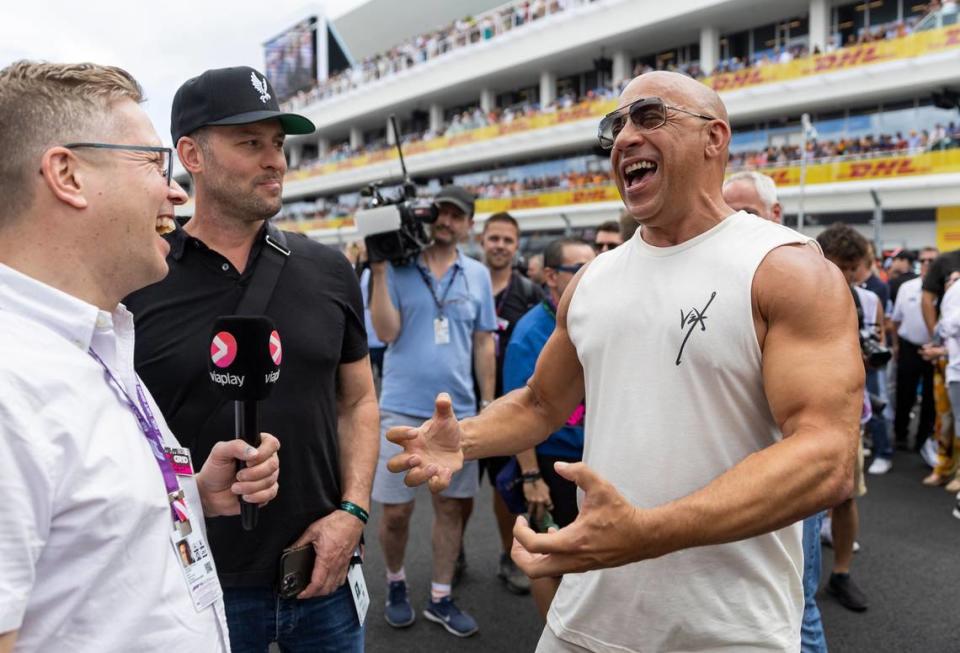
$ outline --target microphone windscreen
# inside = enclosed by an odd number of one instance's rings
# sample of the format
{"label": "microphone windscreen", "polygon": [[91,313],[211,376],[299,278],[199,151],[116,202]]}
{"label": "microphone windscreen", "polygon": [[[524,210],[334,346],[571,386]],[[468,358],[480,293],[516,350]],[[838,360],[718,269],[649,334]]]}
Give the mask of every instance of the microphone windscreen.
{"label": "microphone windscreen", "polygon": [[282,353],[280,337],[272,320],[264,316],[221,316],[216,319],[212,331],[208,366],[211,380],[226,399],[236,401],[265,399],[279,378]]}

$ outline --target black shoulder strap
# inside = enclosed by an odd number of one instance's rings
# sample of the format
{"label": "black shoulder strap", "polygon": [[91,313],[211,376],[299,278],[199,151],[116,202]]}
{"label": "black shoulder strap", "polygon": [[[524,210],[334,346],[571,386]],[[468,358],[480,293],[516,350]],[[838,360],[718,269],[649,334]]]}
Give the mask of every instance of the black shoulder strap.
{"label": "black shoulder strap", "polygon": [[542,297],[535,284],[528,278],[518,274],[520,280],[523,293],[524,302],[528,308],[540,302]]}
{"label": "black shoulder strap", "polygon": [[851,286],[851,290],[853,297],[855,305],[858,318],[858,328],[862,330],[865,324],[864,313],[861,301],[858,293],[855,287]]}
{"label": "black shoulder strap", "polygon": [[[291,252],[287,245],[285,235],[268,222],[264,245],[248,285],[243,292],[234,312],[238,315],[263,315],[275,288],[284,265]],[[221,410],[227,401],[212,392],[212,385],[204,376],[199,382],[199,387],[189,394],[187,399],[169,416],[168,421],[187,410],[199,415],[205,415],[202,421],[197,422],[200,426],[196,433],[201,434],[205,432],[209,423]],[[207,410],[203,411],[205,405]]]}
{"label": "black shoulder strap", "polygon": [[283,267],[290,254],[285,235],[268,222],[264,246],[251,279],[243,293],[235,311],[236,315],[262,315],[266,309],[277,283]]}

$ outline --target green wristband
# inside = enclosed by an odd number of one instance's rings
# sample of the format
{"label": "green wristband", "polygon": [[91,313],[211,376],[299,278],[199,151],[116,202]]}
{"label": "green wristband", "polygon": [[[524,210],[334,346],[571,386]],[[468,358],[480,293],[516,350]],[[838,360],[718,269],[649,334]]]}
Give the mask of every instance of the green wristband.
{"label": "green wristband", "polygon": [[368,512],[359,506],[349,501],[342,501],[340,505],[340,509],[358,518],[363,524],[367,524],[369,517]]}

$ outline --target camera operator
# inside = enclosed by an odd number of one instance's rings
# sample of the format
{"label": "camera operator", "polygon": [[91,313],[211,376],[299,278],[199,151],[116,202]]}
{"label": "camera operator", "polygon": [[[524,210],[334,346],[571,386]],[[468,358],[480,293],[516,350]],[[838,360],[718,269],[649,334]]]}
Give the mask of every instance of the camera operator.
{"label": "camera operator", "polygon": [[[384,359],[381,400],[381,452],[373,488],[372,498],[384,505],[379,537],[386,561],[388,594],[385,617],[390,626],[406,627],[416,618],[407,595],[404,558],[416,490],[405,485],[402,475],[389,472],[385,463],[402,448],[385,440],[386,430],[398,426],[418,426],[432,415],[436,395],[442,391],[450,392],[457,415],[475,415],[477,407],[473,376],[474,367],[479,383],[481,409],[493,399],[495,386],[495,355],[493,333],[498,328],[490,276],[483,264],[464,256],[457,245],[469,235],[473,224],[474,197],[459,186],[446,186],[435,198],[439,214],[430,227],[432,242],[411,263],[397,266],[383,262],[372,263],[373,283],[370,306],[373,324],[379,339],[389,345]],[[455,563],[461,545],[463,504],[474,497],[480,484],[477,463],[471,462],[455,475],[445,492],[432,496],[434,512],[431,600],[423,616],[444,626],[451,633],[464,638],[479,630],[475,620],[457,607],[450,596]]]}
{"label": "camera operator", "polygon": [[[861,440],[855,469],[853,495],[832,509],[832,519],[826,530],[832,531],[832,542],[834,550],[834,564],[827,588],[845,608],[859,612],[868,608],[866,596],[850,577],[850,570],[858,528],[858,514],[855,499],[864,495],[866,490],[863,474],[863,453]],[[837,223],[823,231],[817,238],[825,257],[839,268],[850,286],[857,305],[862,345],[864,329],[872,330],[879,339],[882,326],[882,309],[878,296],[871,291],[854,285],[868,252],[867,240],[851,227]]]}

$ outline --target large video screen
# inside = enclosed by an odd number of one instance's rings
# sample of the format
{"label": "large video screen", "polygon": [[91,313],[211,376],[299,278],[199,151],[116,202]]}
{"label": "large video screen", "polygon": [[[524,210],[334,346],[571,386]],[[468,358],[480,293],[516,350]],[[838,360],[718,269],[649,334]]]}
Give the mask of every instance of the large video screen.
{"label": "large video screen", "polygon": [[316,17],[310,17],[300,22],[264,44],[265,72],[278,97],[278,101],[282,102],[302,90],[309,89],[316,84],[318,63],[317,54]]}

